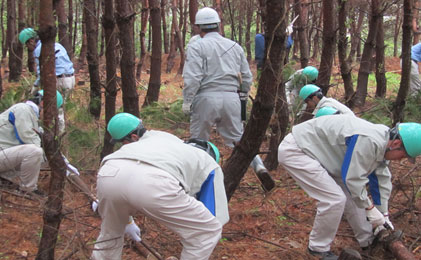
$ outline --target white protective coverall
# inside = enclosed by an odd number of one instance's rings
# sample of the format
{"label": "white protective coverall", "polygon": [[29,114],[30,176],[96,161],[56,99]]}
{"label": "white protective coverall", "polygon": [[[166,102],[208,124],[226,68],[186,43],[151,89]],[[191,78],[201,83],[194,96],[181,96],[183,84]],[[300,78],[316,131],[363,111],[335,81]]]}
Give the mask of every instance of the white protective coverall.
{"label": "white protective coverall", "polygon": [[389,128],[383,125],[374,124],[354,116],[346,115],[330,115],[313,119],[297,125],[292,130],[281,143],[278,150],[278,161],[291,175],[305,192],[318,201],[317,212],[309,241],[309,248],[314,251],[323,252],[330,250],[330,245],[335,237],[343,212],[354,232],[356,239],[362,247],[369,245],[373,238],[371,225],[366,219],[365,209],[373,204],[367,195],[366,184],[370,184],[370,192],[375,206],[385,214],[388,210],[388,201],[392,187],[391,180],[391,175],[384,157],[389,138]]}
{"label": "white protective coverall", "polygon": [[233,142],[240,141],[243,130],[241,118],[241,107],[239,97],[237,91],[248,92],[252,83],[252,75],[242,47],[233,41],[223,37],[218,32],[211,32],[205,34],[201,39],[189,44],[187,51],[187,57],[183,72],[184,78],[184,84],[183,95],[185,104],[192,104],[191,111],[190,133],[192,138],[200,138],[208,141],[211,129],[214,124],[228,146],[234,147]]}
{"label": "white protective coverall", "polygon": [[[12,106],[0,115],[0,175],[5,178],[13,181],[16,177],[19,179],[21,190],[30,191],[36,190],[41,163],[43,160],[43,151],[40,146],[41,142],[40,138],[34,129],[39,130],[38,119],[39,110],[37,105],[30,101],[24,103],[19,103]],[[11,122],[14,121],[14,126]]]}
{"label": "white protective coverall", "polygon": [[341,103],[335,99],[334,98],[322,97],[315,108],[312,113],[315,116],[317,114],[318,110],[324,107],[330,107],[334,108],[342,114],[355,115],[352,110],[345,105]]}
{"label": "white protective coverall", "polygon": [[[120,259],[123,246],[123,235],[130,216],[139,211],[166,226],[180,236],[183,247],[180,260],[197,260],[208,259],[221,236],[222,227],[229,219],[227,201],[224,187],[222,170],[212,157],[204,151],[187,144],[175,136],[161,131],[148,131],[136,142],[123,145],[119,150],[104,158],[97,179],[97,191],[99,202],[98,210],[102,218],[101,231],[97,241],[107,241],[96,244],[93,253],[93,259]],[[200,190],[202,185],[212,171],[216,172],[214,179],[216,217],[199,201],[194,197]]]}
{"label": "white protective coverall", "polygon": [[290,76],[288,80],[285,84],[286,95],[287,99],[287,103],[291,106],[295,104],[295,100],[298,95],[299,97],[299,93],[302,87],[306,85],[311,83],[303,73],[303,69],[299,69],[301,70],[298,70]]}

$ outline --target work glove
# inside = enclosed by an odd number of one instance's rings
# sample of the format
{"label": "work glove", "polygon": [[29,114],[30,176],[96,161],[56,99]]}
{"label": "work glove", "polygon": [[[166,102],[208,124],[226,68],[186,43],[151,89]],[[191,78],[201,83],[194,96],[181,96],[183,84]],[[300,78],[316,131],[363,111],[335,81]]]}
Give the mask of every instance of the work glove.
{"label": "work glove", "polygon": [[384,215],[375,207],[373,205],[371,209],[366,209],[366,213],[367,219],[373,226],[375,228],[379,226],[383,226],[385,222],[385,218]]}
{"label": "work glove", "polygon": [[191,103],[183,103],[182,106],[182,110],[185,115],[189,115],[191,111]]}
{"label": "work glove", "polygon": [[137,242],[139,242],[141,241],[141,237],[140,228],[135,224],[133,220],[128,224],[126,225],[125,230],[125,234],[127,235],[133,240]]}
{"label": "work glove", "polygon": [[94,200],[92,203],[91,207],[92,207],[93,212],[96,212],[97,210],[99,201],[98,200]]}
{"label": "work glove", "polygon": [[393,225],[389,219],[388,213],[386,212],[387,213],[383,213],[385,219],[385,223],[382,225],[376,227],[373,232],[374,236],[377,236],[380,232],[380,231],[388,229],[393,230],[394,230],[394,226]]}
{"label": "work glove", "polygon": [[287,35],[291,35],[293,32],[293,27],[294,26],[290,25],[286,28],[286,31]]}
{"label": "work glove", "polygon": [[62,154],[62,156],[66,164],[67,168],[66,173],[66,177],[70,175],[72,173],[76,174],[76,175],[80,176],[80,174],[77,168],[70,164],[70,163],[66,157]]}

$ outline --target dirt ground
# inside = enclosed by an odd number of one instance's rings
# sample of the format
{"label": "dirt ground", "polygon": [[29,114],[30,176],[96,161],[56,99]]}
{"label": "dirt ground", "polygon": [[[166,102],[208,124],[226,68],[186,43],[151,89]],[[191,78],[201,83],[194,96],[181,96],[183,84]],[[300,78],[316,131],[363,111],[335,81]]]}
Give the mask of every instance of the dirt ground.
{"label": "dirt ground", "polygon": [[[316,259],[307,253],[308,238],[316,210],[316,202],[301,190],[282,168],[280,167],[270,173],[276,182],[276,187],[269,193],[264,192],[253,172],[249,169],[229,203],[230,221],[224,228],[221,240],[215,249],[211,259],[234,259],[249,260],[272,259]],[[0,259],[35,259],[42,229],[44,201],[27,199],[2,191],[0,195]],[[88,259],[100,229],[101,218],[92,212],[89,199],[70,183],[66,183],[63,210],[66,214],[61,224],[56,250],[56,259]],[[396,228],[404,231],[402,239],[405,246],[414,253],[417,259],[421,259],[421,199],[414,196],[421,185],[421,177],[420,160],[416,165],[404,161],[391,164],[394,188],[390,201],[391,219]],[[139,214],[134,216],[136,222],[141,228],[143,241],[164,257],[178,256],[181,250],[181,245],[176,235],[150,219]],[[346,248],[352,248],[362,253],[347,222],[343,219],[331,249],[337,253]],[[161,93],[160,100],[171,101],[181,94],[182,79],[179,75],[163,73],[163,82],[171,83],[175,88],[166,88]],[[148,252],[141,244],[136,245],[127,240],[123,252],[123,259],[146,259]],[[81,177],[90,186],[91,190],[95,190],[96,170],[83,170]],[[229,156],[229,150],[224,147],[220,138],[214,134],[212,140],[222,151],[222,164]],[[365,259],[392,259],[390,253],[379,249],[372,255],[365,255]],[[44,190],[48,189],[49,171],[41,171],[39,185]],[[388,60],[389,70],[396,70],[396,64],[399,60]],[[142,84],[147,84],[147,75],[145,72],[142,76]],[[86,78],[86,75],[80,75],[79,78]],[[143,90],[140,99],[143,103]]]}

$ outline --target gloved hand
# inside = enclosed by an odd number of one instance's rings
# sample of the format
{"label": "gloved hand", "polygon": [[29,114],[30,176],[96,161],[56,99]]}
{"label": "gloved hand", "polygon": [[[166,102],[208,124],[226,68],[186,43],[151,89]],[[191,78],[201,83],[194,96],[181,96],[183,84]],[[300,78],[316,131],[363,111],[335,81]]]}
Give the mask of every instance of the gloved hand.
{"label": "gloved hand", "polygon": [[287,35],[291,35],[293,32],[293,27],[294,26],[290,25],[286,28],[286,31]]}
{"label": "gloved hand", "polygon": [[191,111],[191,103],[183,103],[182,108],[182,110],[185,115],[189,115]]}
{"label": "gloved hand", "polygon": [[91,207],[92,207],[93,212],[96,212],[97,210],[99,201],[98,200],[94,200],[92,203]]}
{"label": "gloved hand", "polygon": [[131,221],[130,223],[126,225],[125,230],[125,234],[129,236],[132,239],[137,242],[139,242],[141,241],[141,237],[140,228],[133,222],[135,221]]}
{"label": "gloved hand", "polygon": [[366,213],[368,221],[372,224],[374,228],[378,227],[379,226],[383,226],[385,222],[385,218],[383,214],[373,205],[372,208],[368,209],[366,209]]}
{"label": "gloved hand", "polygon": [[387,212],[383,213],[383,214],[385,218],[385,224],[383,225],[387,226],[386,225],[392,230],[394,230],[394,227],[391,221],[390,221],[388,212]]}

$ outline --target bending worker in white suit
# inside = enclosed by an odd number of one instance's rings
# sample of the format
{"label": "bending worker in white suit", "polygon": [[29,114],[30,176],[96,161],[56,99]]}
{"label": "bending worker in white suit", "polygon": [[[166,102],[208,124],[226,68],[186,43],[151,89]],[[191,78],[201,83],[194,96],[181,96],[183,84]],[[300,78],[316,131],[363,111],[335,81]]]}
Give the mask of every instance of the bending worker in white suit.
{"label": "bending worker in white suit", "polygon": [[[374,124],[354,116],[346,115],[325,115],[296,125],[280,144],[278,151],[278,160],[305,192],[318,201],[317,212],[309,240],[309,253],[328,259],[338,259],[330,250],[330,246],[334,239],[343,213],[354,232],[355,236],[361,247],[366,247],[370,245],[374,237],[372,227],[376,232],[383,228],[385,223],[393,229],[393,226],[388,217],[388,202],[392,188],[391,174],[388,168],[388,160],[399,160],[405,157],[412,161],[421,153],[421,124],[415,123],[402,123],[391,129],[384,125]],[[369,183],[372,200],[368,197],[366,187]]]}
{"label": "bending worker in white suit", "polygon": [[204,143],[196,142],[194,146],[203,146],[209,153],[185,143],[177,137],[171,134],[159,131],[147,131],[139,118],[127,113],[121,113],[116,115],[109,121],[107,129],[114,140],[122,142],[123,146],[119,150],[103,158],[97,179],[97,197],[99,201],[98,211],[102,218],[101,231],[92,255],[93,259],[120,259],[123,246],[123,233],[129,234],[135,241],[140,241],[140,229],[131,220],[130,216],[138,211],[166,226],[180,236],[183,247],[180,260],[207,260],[221,237],[222,227],[229,219],[227,201],[223,180],[223,172],[215,160],[219,157],[219,153],[215,146],[205,141]]}

